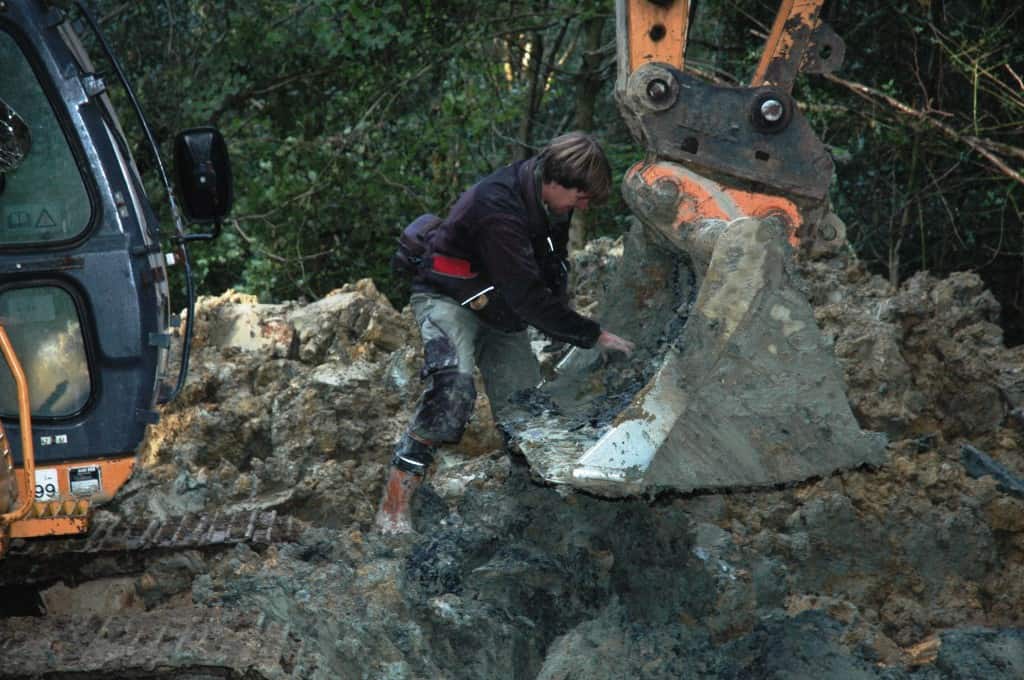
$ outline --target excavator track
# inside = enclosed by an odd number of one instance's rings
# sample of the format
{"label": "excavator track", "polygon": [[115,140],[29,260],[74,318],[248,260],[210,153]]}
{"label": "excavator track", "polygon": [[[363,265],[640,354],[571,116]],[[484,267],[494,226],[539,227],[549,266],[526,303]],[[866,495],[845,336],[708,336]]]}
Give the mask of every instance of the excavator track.
{"label": "excavator track", "polygon": [[320,664],[318,655],[312,652],[304,636],[291,628],[262,614],[214,608],[188,607],[101,617],[48,617],[0,619],[0,679],[94,680],[111,678],[195,680],[234,679],[257,680],[283,678],[326,678],[333,677]]}
{"label": "excavator track", "polygon": [[[0,618],[0,680],[33,678],[89,680],[101,678],[199,680],[227,679],[328,678],[333,676],[319,666],[318,657],[307,648],[308,637],[262,612],[178,603],[146,611],[138,609],[111,611],[70,610],[38,616],[20,614]],[[40,591],[59,582],[73,587],[91,581],[107,582],[143,572],[155,561],[181,551],[195,551],[207,555],[242,544],[257,548],[296,540],[306,527],[301,521],[269,511],[190,515],[166,521],[108,516],[99,518],[86,536],[14,541],[0,568],[0,588],[7,593]]]}
{"label": "excavator track", "polygon": [[276,511],[247,511],[243,512],[188,515],[169,520],[145,519],[131,520],[116,516],[96,521],[89,533],[81,536],[22,540],[13,540],[0,570],[0,586],[41,584],[58,580],[76,581],[84,566],[102,558],[117,558],[106,562],[108,575],[119,575],[141,571],[151,556],[192,549],[206,551],[243,543],[254,546],[295,541],[306,526],[295,518],[278,516]]}

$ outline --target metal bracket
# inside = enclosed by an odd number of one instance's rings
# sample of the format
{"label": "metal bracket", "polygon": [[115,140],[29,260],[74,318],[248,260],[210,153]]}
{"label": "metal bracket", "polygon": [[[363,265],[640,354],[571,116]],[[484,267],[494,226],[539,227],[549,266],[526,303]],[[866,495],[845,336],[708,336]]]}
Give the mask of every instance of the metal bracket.
{"label": "metal bracket", "polygon": [[82,76],[81,81],[86,94],[90,97],[95,97],[106,91],[106,85],[104,79],[94,74],[86,74]]}
{"label": "metal bracket", "polygon": [[131,255],[138,257],[159,253],[161,250],[160,244],[154,242],[147,245],[133,247],[130,251]]}
{"label": "metal bracket", "polygon": [[150,332],[148,346],[164,348],[169,348],[171,344],[171,335],[167,333],[154,333]]}
{"label": "metal bracket", "polygon": [[811,74],[829,74],[835,72],[841,67],[845,57],[845,42],[826,24],[821,24],[812,34],[802,61],[800,71]]}
{"label": "metal bracket", "polygon": [[[717,86],[663,64],[645,64],[631,74],[620,102],[623,116],[636,136],[658,158],[678,162],[699,172],[746,181],[772,192],[820,200],[826,196],[833,169],[831,158],[786,91],[780,88],[766,87],[749,88]],[[659,84],[670,77],[667,88]]]}
{"label": "metal bracket", "polygon": [[166,280],[166,270],[162,267],[158,266],[150,269],[141,271],[140,276],[143,285],[147,286]]}

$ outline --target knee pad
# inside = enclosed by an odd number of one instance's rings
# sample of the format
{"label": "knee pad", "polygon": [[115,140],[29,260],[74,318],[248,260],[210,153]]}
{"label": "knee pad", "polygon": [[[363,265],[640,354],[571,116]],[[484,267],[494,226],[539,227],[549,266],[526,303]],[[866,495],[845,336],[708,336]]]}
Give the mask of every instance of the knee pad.
{"label": "knee pad", "polygon": [[430,324],[438,334],[425,342],[424,347],[424,361],[420,376],[424,380],[434,373],[457,370],[459,365],[457,350],[454,344],[432,320],[428,319],[426,323]]}
{"label": "knee pad", "polygon": [[476,390],[472,374],[449,370],[432,373],[427,376],[427,385],[412,423],[411,430],[437,442],[455,443],[459,441],[472,414],[476,396]]}
{"label": "knee pad", "polygon": [[421,442],[406,434],[402,438],[397,445],[390,464],[405,472],[421,475],[425,473],[433,461],[433,454],[434,448]]}

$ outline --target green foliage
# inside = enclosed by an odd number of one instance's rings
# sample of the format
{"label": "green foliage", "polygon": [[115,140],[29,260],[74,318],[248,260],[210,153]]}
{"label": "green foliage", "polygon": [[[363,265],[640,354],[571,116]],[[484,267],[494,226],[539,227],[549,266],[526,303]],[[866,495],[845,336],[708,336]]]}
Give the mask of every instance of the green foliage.
{"label": "green foliage", "polygon": [[[168,0],[131,3],[98,2],[110,40],[119,49],[166,152],[177,129],[211,123],[221,128],[229,142],[236,178],[235,216],[216,243],[192,247],[200,292],[215,293],[232,286],[270,300],[319,297],[345,282],[370,275],[398,303],[404,283],[391,277],[387,262],[399,230],[421,212],[442,212],[476,178],[575,126],[586,77],[600,82],[587,123],[605,141],[618,178],[643,154],[626,130],[613,103],[614,27],[611,1],[515,0],[499,3],[438,0],[419,2],[332,0]],[[1024,11],[1012,3],[923,0],[896,3],[868,0],[855,4],[827,3],[824,16],[848,45],[841,78],[870,86],[872,95],[859,94],[840,81],[800,76],[793,91],[810,122],[835,155],[838,170],[831,197],[859,256],[896,282],[925,267],[941,273],[964,268],[977,268],[996,290],[1008,314],[1021,318],[1024,186],[994,166],[981,150],[1024,149]],[[723,83],[748,83],[763,44],[777,6],[755,0],[698,4],[687,55],[688,68]],[[627,210],[617,192],[608,205],[592,211],[590,234],[618,233],[626,221]],[[601,49],[583,48],[590,19],[603,21]],[[1012,151],[1002,155],[1018,173],[1024,165]],[[892,107],[895,101],[918,115]]]}
{"label": "green foliage", "polygon": [[[234,215],[218,242],[191,247],[199,291],[214,293],[231,286],[269,300],[321,296],[342,283],[368,275],[396,299],[402,292],[402,282],[391,279],[388,262],[399,229],[422,212],[442,212],[476,178],[513,158],[522,143],[533,146],[564,130],[572,105],[572,76],[549,72],[529,138],[518,135],[530,94],[530,73],[523,65],[529,41],[550,36],[565,22],[575,22],[576,5],[564,2],[553,7],[489,6],[458,0],[419,3],[258,0],[243,2],[170,1],[103,5],[105,30],[119,49],[166,153],[175,130],[210,123],[219,126],[228,140],[236,182]],[[562,47],[563,67],[570,70],[579,56]],[[613,108],[607,107],[603,120],[618,124]]]}
{"label": "green foliage", "polygon": [[[1024,183],[1009,173],[1024,173],[1024,11],[1018,3],[925,0],[893,3],[885,0],[866,0],[857,4],[828,2],[822,14],[847,45],[839,80],[799,76],[793,93],[811,124],[831,151],[836,162],[836,179],[830,192],[834,211],[846,222],[853,250],[875,271],[898,283],[924,268],[940,275],[959,269],[977,269],[1002,302],[1008,341],[1024,342]],[[746,37],[752,31],[767,35],[776,3],[744,2],[699,5],[699,22],[691,34],[688,64],[706,74],[732,84],[747,82],[757,60]],[[871,94],[856,91],[851,84],[867,85]],[[1004,162],[1001,169],[991,158]]]}
{"label": "green foliage", "polygon": [[1019,207],[1024,199],[1024,186],[994,164],[988,154],[1005,159],[1011,172],[1024,170],[1024,93],[1019,66],[1024,63],[1024,14],[1020,7],[999,3],[933,2],[897,3],[867,2],[856,14],[836,19],[835,28],[848,44],[843,78],[872,85],[874,89],[908,107],[898,111],[876,95],[866,101],[841,88],[819,87],[810,106],[810,120],[826,141],[850,151],[839,165],[833,198],[848,226],[857,251],[896,282],[923,268],[940,273],[969,268],[978,270],[1000,297],[1012,340],[1021,341],[1021,266],[1024,253],[1024,225]]}

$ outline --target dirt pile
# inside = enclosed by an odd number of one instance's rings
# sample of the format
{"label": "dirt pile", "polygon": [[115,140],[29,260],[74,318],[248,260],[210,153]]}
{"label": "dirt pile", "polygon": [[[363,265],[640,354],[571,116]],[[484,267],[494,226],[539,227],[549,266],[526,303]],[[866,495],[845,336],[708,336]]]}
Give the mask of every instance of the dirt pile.
{"label": "dirt pile", "polygon": [[1012,442],[1000,442],[1000,427],[1020,424],[1020,408],[1024,400],[1024,345],[1008,350],[1003,345],[998,303],[976,274],[961,271],[942,281],[920,272],[893,291],[881,277],[868,275],[860,265],[836,259],[806,264],[804,270],[819,324],[834,339],[835,353],[845,371],[849,397],[863,427],[888,433],[894,439],[918,436],[941,436],[942,440],[973,439],[998,448],[1012,448]]}
{"label": "dirt pile", "polygon": [[[345,678],[924,678],[1024,678],[1024,500],[993,476],[971,477],[961,459],[973,450],[990,454],[1012,479],[1024,475],[1024,348],[1003,348],[994,301],[971,273],[938,280],[921,274],[894,291],[853,263],[834,258],[806,264],[803,271],[819,323],[836,348],[861,425],[890,434],[890,462],[877,469],[856,470],[776,491],[610,501],[536,484],[522,460],[506,452],[482,397],[468,435],[460,447],[444,450],[415,505],[417,535],[387,539],[369,531],[392,444],[403,429],[418,394],[419,349],[410,313],[396,311],[368,280],[345,286],[313,305],[263,305],[237,293],[201,301],[192,371],[184,392],[150,434],[137,475],[106,511],[124,516],[266,509],[301,518],[311,525],[299,541],[255,549],[244,544],[214,555],[171,555],[150,564],[134,582],[147,617],[177,622],[185,611],[262,617],[253,637],[270,625],[298,651],[234,666],[237,676]],[[605,240],[592,243],[576,258],[577,304],[596,314],[622,245]],[[537,338],[549,364],[565,351]],[[662,333],[676,326],[663,324],[641,332]]]}
{"label": "dirt pile", "polygon": [[[264,305],[249,296],[229,292],[218,297],[201,299],[196,310],[196,331],[189,379],[179,398],[163,412],[161,422],[151,430],[141,453],[142,468],[117,500],[121,510],[169,516],[218,508],[228,511],[273,508],[321,526],[336,528],[367,524],[375,512],[379,484],[394,441],[400,434],[418,395],[419,350],[411,316],[397,313],[369,279],[345,286],[311,305]],[[478,404],[476,417],[459,452],[470,453],[501,447],[486,402]]]}

